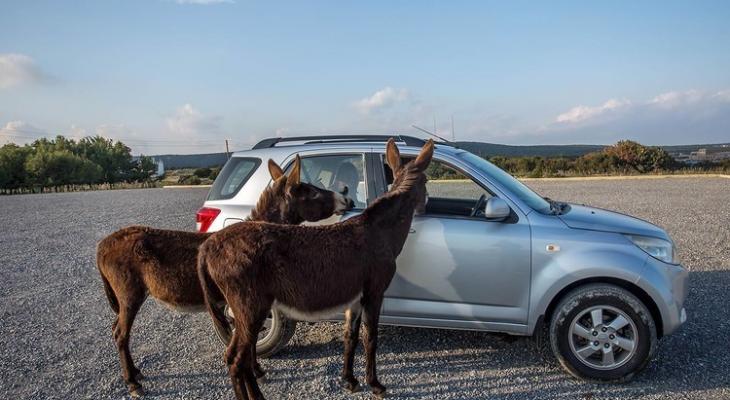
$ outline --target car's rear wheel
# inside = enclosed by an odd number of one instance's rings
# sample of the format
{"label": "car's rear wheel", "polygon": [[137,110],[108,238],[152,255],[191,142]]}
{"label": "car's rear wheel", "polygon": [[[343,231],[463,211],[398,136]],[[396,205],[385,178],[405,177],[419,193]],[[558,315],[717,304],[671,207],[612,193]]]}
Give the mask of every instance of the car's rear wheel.
{"label": "car's rear wheel", "polygon": [[591,284],[579,288],[567,294],[558,305],[550,321],[549,332],[552,351],[563,367],[573,376],[583,379],[603,381],[628,381],[646,366],[655,353],[658,340],[654,321],[647,307],[635,296],[623,288],[607,284]]}
{"label": "car's rear wheel", "polygon": [[[290,341],[294,334],[296,329],[296,321],[289,319],[278,310],[275,309],[270,312],[259,333],[256,348],[258,356],[264,358],[270,357],[279,351]],[[215,328],[219,338],[224,345],[228,345],[231,336],[231,332],[223,332]],[[224,312],[233,328],[233,316],[227,305]]]}

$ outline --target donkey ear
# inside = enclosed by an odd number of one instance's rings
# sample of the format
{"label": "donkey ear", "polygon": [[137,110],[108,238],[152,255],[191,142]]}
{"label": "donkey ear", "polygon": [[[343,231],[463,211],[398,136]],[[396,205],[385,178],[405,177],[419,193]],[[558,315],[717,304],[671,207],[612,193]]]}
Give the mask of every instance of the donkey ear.
{"label": "donkey ear", "polygon": [[271,175],[272,179],[276,181],[277,180],[284,175],[284,172],[278,164],[271,159],[269,159],[268,164],[268,168]]}
{"label": "donkey ear", "polygon": [[300,182],[301,159],[297,153],[294,163],[293,167],[290,173],[289,174],[287,182],[288,185],[298,185]]}
{"label": "donkey ear", "polygon": [[430,163],[433,155],[434,149],[434,143],[432,139],[429,139],[423,147],[414,162],[415,167],[420,171],[424,171]]}
{"label": "donkey ear", "polygon": [[388,165],[393,173],[399,170],[401,162],[400,154],[398,149],[393,138],[390,138],[387,143],[386,150],[386,160]]}

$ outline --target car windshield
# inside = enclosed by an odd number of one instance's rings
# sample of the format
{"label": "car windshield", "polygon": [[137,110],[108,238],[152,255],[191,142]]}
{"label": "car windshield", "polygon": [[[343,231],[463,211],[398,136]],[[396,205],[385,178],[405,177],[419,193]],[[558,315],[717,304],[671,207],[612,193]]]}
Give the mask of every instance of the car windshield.
{"label": "car windshield", "polygon": [[484,173],[488,176],[496,181],[515,195],[531,208],[543,214],[550,214],[552,210],[549,202],[518,180],[506,172],[484,159],[471,153],[465,151],[458,154],[459,157]]}

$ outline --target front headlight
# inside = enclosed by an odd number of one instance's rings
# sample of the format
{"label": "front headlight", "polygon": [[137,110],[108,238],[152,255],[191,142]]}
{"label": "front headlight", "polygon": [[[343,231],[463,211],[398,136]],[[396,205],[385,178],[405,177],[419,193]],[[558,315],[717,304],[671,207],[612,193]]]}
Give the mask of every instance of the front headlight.
{"label": "front headlight", "polygon": [[673,243],[670,241],[652,237],[635,235],[624,235],[638,247],[653,257],[664,262],[672,264],[678,264]]}

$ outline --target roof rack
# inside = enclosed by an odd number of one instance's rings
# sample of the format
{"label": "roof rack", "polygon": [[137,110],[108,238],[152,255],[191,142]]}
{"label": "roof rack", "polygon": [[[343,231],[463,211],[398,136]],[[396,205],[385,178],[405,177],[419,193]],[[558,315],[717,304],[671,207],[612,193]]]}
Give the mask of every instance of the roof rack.
{"label": "roof rack", "polygon": [[421,147],[427,142],[423,139],[405,135],[321,135],[319,136],[280,137],[263,139],[252,147],[252,149],[259,149],[275,147],[277,143],[286,142],[305,142],[305,144],[320,143],[366,142],[384,142],[391,138],[404,143],[408,146]]}

